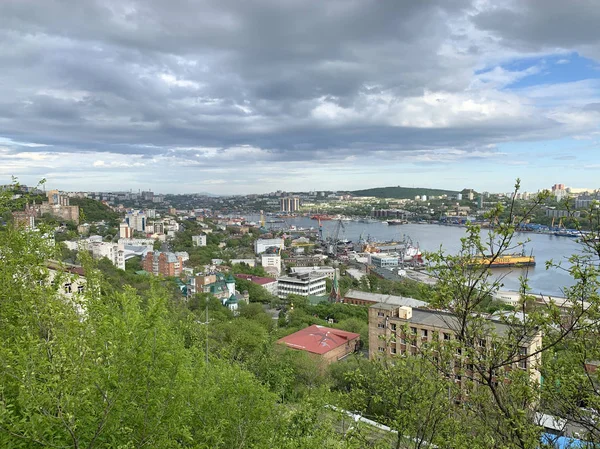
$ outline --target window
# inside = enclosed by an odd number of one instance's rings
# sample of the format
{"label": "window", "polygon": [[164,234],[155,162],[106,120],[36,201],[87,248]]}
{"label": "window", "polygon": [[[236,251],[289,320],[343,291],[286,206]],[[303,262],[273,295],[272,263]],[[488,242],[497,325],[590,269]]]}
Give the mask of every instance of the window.
{"label": "window", "polygon": [[417,334],[417,328],[413,327],[411,327],[411,333],[415,335]]}
{"label": "window", "polygon": [[80,285],[77,287],[78,293],[79,294],[83,294],[84,290],[84,286]]}
{"label": "window", "polygon": [[486,344],[485,340],[481,339],[479,339],[478,342],[479,347],[483,348],[487,345]]}
{"label": "window", "polygon": [[444,332],[443,337],[445,341],[449,341],[451,338],[449,333],[445,333]]}
{"label": "window", "polygon": [[396,331],[397,325],[395,324],[391,324],[391,329],[394,331]]}
{"label": "window", "polygon": [[383,347],[379,347],[378,350],[380,352],[385,352],[385,348]]}
{"label": "window", "polygon": [[461,356],[462,354],[462,350],[461,348],[457,348],[456,350],[456,354],[457,356]]}
{"label": "window", "polygon": [[378,323],[378,328],[382,329],[385,328],[385,324],[383,323]]}
{"label": "window", "polygon": [[385,314],[381,311],[378,312],[378,317],[383,317],[384,315]]}
{"label": "window", "polygon": [[428,330],[426,329],[422,329],[421,332],[421,336],[425,338],[429,337],[428,336]]}
{"label": "window", "polygon": [[392,346],[390,349],[391,354],[396,354],[397,350],[396,352],[396,347]]}
{"label": "window", "polygon": [[65,283],[64,286],[64,290],[66,294],[72,293],[72,284],[70,283]]}

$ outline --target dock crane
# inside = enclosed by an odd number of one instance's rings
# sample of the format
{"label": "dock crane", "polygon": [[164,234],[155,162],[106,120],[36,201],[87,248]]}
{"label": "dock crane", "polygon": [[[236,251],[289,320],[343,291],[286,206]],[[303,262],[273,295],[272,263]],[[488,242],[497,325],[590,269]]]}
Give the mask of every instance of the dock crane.
{"label": "dock crane", "polygon": [[338,243],[340,230],[343,229],[345,232],[345,227],[342,220],[340,220],[342,219],[338,220],[335,226],[333,234],[330,240],[329,252],[335,256],[337,256],[338,250]]}

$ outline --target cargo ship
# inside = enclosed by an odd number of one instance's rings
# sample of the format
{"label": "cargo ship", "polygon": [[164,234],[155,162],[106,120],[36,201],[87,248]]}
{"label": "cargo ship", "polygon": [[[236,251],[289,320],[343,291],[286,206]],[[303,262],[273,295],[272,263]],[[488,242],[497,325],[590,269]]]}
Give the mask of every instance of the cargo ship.
{"label": "cargo ship", "polygon": [[534,255],[528,256],[523,253],[515,253],[513,254],[505,254],[497,256],[492,262],[492,256],[476,256],[473,260],[471,267],[486,266],[490,268],[519,267],[535,266],[536,264]]}

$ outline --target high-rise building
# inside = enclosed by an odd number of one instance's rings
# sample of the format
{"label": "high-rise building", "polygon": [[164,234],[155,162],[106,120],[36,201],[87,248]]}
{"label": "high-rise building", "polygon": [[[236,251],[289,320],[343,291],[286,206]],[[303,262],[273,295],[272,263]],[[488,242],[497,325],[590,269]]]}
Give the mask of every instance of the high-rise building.
{"label": "high-rise building", "polygon": [[285,212],[291,212],[289,213],[297,212],[299,209],[299,198],[297,197],[282,197],[280,200],[280,211]]}
{"label": "high-rise building", "polygon": [[140,232],[144,232],[146,228],[146,214],[142,211],[129,211],[125,217],[125,222],[134,230]]}

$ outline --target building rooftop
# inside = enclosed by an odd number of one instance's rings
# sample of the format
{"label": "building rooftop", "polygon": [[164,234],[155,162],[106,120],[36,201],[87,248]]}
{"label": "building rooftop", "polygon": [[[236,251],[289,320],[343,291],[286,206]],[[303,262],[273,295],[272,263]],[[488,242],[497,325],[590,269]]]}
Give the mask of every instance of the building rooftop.
{"label": "building rooftop", "polygon": [[[406,322],[444,329],[454,330],[458,329],[460,325],[456,316],[449,312],[439,310],[412,308],[412,317]],[[492,329],[500,336],[504,335],[513,327],[509,324],[499,321],[490,316],[486,319]],[[370,308],[375,308],[387,310],[393,310],[399,307],[391,304],[373,304]]]}
{"label": "building rooftop", "polygon": [[344,298],[348,298],[369,301],[373,301],[382,304],[388,304],[394,306],[407,306],[415,308],[427,308],[428,304],[423,301],[408,297],[366,292],[355,290],[349,290],[344,296]]}
{"label": "building rooftop", "polygon": [[288,347],[293,349],[302,350],[316,354],[324,354],[334,349],[360,337],[360,334],[345,331],[326,327],[318,325],[313,325],[308,327],[278,340],[278,343],[284,344]]}
{"label": "building rooftop", "polygon": [[252,275],[242,274],[236,274],[236,278],[247,280],[259,285],[264,285],[272,283],[277,281],[276,279],[267,277],[261,277]]}

